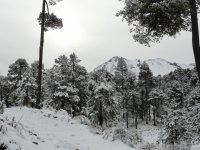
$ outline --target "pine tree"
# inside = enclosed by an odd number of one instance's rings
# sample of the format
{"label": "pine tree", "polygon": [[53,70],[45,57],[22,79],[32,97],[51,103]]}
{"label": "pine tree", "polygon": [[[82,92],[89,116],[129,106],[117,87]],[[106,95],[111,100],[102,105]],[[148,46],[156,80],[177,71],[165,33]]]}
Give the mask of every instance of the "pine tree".
{"label": "pine tree", "polygon": [[122,58],[122,57],[118,59],[118,62],[116,68],[115,77],[116,89],[121,93],[122,97],[122,115],[124,119],[125,117],[125,113],[126,111],[125,108],[126,110],[125,106],[127,102],[126,103],[127,99],[125,94],[126,86],[125,88],[125,83],[127,79],[128,68],[124,58]]}
{"label": "pine tree", "polygon": [[149,100],[151,104],[153,107],[153,123],[156,127],[157,123],[157,119],[156,119],[157,117],[162,115],[164,111],[163,104],[164,106],[164,101],[166,101],[167,97],[167,96],[162,90],[158,88],[154,88],[154,90],[153,88],[149,95]]}
{"label": "pine tree", "polygon": [[114,95],[114,91],[112,88],[112,86],[107,83],[104,83],[102,82],[95,85],[92,86],[94,86],[93,90],[94,90],[91,98],[89,102],[88,103],[89,110],[88,114],[90,119],[91,119],[94,124],[98,124],[102,127],[105,122],[105,125],[108,125],[116,119],[117,111],[117,100],[116,100]]}
{"label": "pine tree", "polygon": [[14,63],[9,66],[8,75],[11,80],[11,81],[15,81],[16,82],[22,79],[22,76],[24,73],[29,67],[29,66],[26,60],[21,58],[17,59]]}
{"label": "pine tree", "polygon": [[53,70],[54,70],[52,75],[55,81],[54,84],[50,83],[53,89],[52,88],[54,95],[54,100],[56,101],[60,100],[61,102],[61,107],[62,109],[66,109],[69,113],[72,113],[73,117],[78,114],[82,111],[82,107],[86,105],[87,95],[87,72],[85,68],[83,66],[79,65],[80,60],[78,58],[75,53],[71,54],[69,60],[67,56],[63,55],[56,59],[55,62],[56,63]]}
{"label": "pine tree", "polygon": [[4,83],[3,82],[4,76],[0,76],[0,114],[3,114],[4,110],[3,101],[3,85]]}
{"label": "pine tree", "polygon": [[[138,101],[136,91],[136,77],[133,73],[129,72],[127,72],[125,83],[124,86],[125,84],[124,92],[125,106],[126,122],[126,126],[128,129],[129,125],[129,115],[132,110],[133,115],[137,118],[137,113],[138,109],[137,104]],[[132,100],[132,105],[130,103],[131,103]],[[135,106],[133,106],[134,105],[135,103]],[[131,105],[131,107],[129,106]],[[137,124],[136,122],[135,124]]]}
{"label": "pine tree", "polygon": [[[39,108],[40,108],[41,99],[42,95],[42,76],[43,58],[43,54],[44,36],[44,32],[49,30],[47,29],[49,28],[53,29],[62,28],[63,26],[62,19],[58,18],[52,12],[50,15],[49,11],[49,7],[48,4],[46,0],[43,0],[42,7],[42,11],[39,16],[38,20],[40,25],[41,25],[40,44],[39,51],[39,58],[38,75],[38,81],[37,79],[38,85],[38,96],[36,102],[36,107]],[[49,3],[51,5],[55,5],[56,3],[56,1],[61,1],[59,0],[50,0]],[[45,9],[47,6],[47,12],[48,12],[47,14]]]}
{"label": "pine tree", "polygon": [[35,78],[31,76],[31,72],[29,68],[23,75],[22,77],[22,81],[21,79],[18,84],[18,89],[17,87],[16,92],[18,95],[18,104],[16,105],[22,105],[27,106],[34,107],[36,102],[36,92],[37,84]]}
{"label": "pine tree", "polygon": [[9,96],[7,100],[7,104],[12,106],[19,105],[18,100],[19,100],[19,96],[17,90],[19,88],[19,84],[22,79],[22,78],[25,73],[29,68],[29,66],[25,59],[20,59],[22,58],[15,60],[15,63],[14,63],[9,66],[8,74],[7,77],[8,75],[9,87],[10,85],[9,90],[10,91]]}
{"label": "pine tree", "polygon": [[70,109],[71,108],[65,108],[65,106],[68,100],[69,96],[68,91],[68,87],[71,87],[69,83],[70,72],[69,67],[69,61],[67,56],[63,55],[55,59],[55,65],[51,70],[51,79],[49,83],[50,84],[53,95],[53,97],[52,97],[54,100],[59,106],[56,107],[63,109],[67,109],[69,113]]}
{"label": "pine tree", "polygon": [[181,85],[179,81],[176,80],[170,83],[170,87],[167,90],[168,95],[169,99],[169,107],[171,107],[171,109],[176,110],[181,108],[185,105],[183,103],[185,102],[183,101],[184,99],[183,87]]}
{"label": "pine tree", "polygon": [[150,113],[151,115],[150,109],[149,94],[153,86],[153,75],[147,63],[145,62],[143,62],[140,66],[140,68],[138,83],[140,90],[140,96],[142,103],[141,107],[142,111],[141,114],[142,112],[141,116],[142,118],[146,117],[146,121],[147,125],[149,120],[150,121],[151,118]]}
{"label": "pine tree", "polygon": [[138,122],[139,108],[141,104],[141,102],[139,94],[137,90],[133,90],[129,92],[130,96],[130,104],[133,117],[136,130],[138,127]]}
{"label": "pine tree", "polygon": [[5,102],[6,107],[10,107],[11,105],[11,104],[8,100],[10,95],[12,92],[12,83],[11,83],[9,78],[8,77],[0,76],[0,88],[1,92],[0,90],[1,96],[1,101]]}

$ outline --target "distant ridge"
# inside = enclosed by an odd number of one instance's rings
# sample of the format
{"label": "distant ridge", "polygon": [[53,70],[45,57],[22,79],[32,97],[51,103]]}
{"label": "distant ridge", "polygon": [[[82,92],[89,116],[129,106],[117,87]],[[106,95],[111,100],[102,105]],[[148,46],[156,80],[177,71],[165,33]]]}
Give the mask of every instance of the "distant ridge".
{"label": "distant ridge", "polygon": [[[161,58],[155,58],[157,59],[152,59],[144,60],[149,66],[151,70],[152,71],[154,76],[160,75],[164,75],[169,73],[172,71],[173,71],[178,68],[187,69],[187,68],[191,69],[195,67],[194,66],[193,64],[189,64],[189,65],[177,63],[173,62],[173,63]],[[111,73],[111,74],[115,74],[116,68],[118,62],[121,57],[117,56],[115,56],[111,58],[111,59],[95,68],[94,71],[101,70],[99,69],[104,69]],[[124,59],[128,67],[128,70],[133,73],[136,74],[137,77],[139,73],[139,64],[143,62],[143,61],[139,59],[135,59],[133,60],[127,59],[122,57],[122,59]]]}

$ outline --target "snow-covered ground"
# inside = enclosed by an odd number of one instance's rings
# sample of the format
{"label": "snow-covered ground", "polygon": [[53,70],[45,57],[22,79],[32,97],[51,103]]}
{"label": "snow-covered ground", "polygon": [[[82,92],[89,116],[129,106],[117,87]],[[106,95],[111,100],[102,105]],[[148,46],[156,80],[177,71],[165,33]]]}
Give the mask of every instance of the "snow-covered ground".
{"label": "snow-covered ground", "polygon": [[191,148],[191,150],[200,150],[200,145],[193,145]]}
{"label": "snow-covered ground", "polygon": [[[119,141],[115,141],[107,140],[103,139],[103,135],[96,134],[89,126],[81,124],[80,121],[75,120],[70,117],[65,111],[56,111],[52,109],[46,109],[40,110],[23,107],[12,107],[14,108],[5,109],[4,115],[0,116],[0,145],[4,143],[9,146],[9,150],[137,150],[132,148],[118,140]],[[144,141],[143,144],[150,143],[156,144],[160,130],[156,127],[149,125],[140,125],[138,131],[138,132],[142,133],[142,137]],[[191,150],[200,150],[200,145],[192,146]],[[2,134],[3,130],[1,124],[2,122],[6,128],[6,133]],[[135,146],[140,147],[141,145]]]}
{"label": "snow-covered ground", "polygon": [[[39,110],[22,107],[15,107],[11,108],[5,110],[4,116],[6,116],[11,120],[15,117],[16,124],[20,124],[21,126],[17,125],[16,129],[12,128],[8,129],[5,136],[0,138],[0,144],[2,140],[3,141],[10,146],[10,150],[16,150],[17,148],[23,150],[57,150],[55,149],[62,150],[135,150],[119,141],[112,141],[104,140],[101,135],[98,135],[90,131],[88,126],[80,124],[79,122],[74,120],[64,111],[60,111],[56,112],[52,110],[52,111],[48,109],[44,110]],[[13,139],[14,144],[6,143],[9,139]]]}

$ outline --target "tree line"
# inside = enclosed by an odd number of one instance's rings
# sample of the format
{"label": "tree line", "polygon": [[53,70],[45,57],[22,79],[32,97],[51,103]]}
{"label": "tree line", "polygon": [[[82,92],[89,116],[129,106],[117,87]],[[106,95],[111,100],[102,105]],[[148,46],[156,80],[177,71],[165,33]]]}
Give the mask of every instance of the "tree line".
{"label": "tree line", "polygon": [[[89,73],[80,63],[80,59],[73,53],[68,56],[62,55],[55,59],[55,64],[49,69],[43,68],[43,73],[41,103],[41,107],[48,104],[58,110],[62,109],[67,111],[73,117],[83,115],[89,118],[94,126],[99,126],[110,127],[115,125],[119,122],[123,122],[126,128],[133,127],[137,129],[142,122],[153,125],[163,125],[164,131],[162,138],[168,145],[177,145],[183,141],[188,141],[189,145],[193,139],[198,139],[200,130],[199,124],[200,118],[199,112],[200,106],[200,91],[198,77],[195,69],[178,69],[164,76],[154,76],[146,62],[139,63],[139,77],[129,71],[126,62],[123,58],[118,58],[115,74],[110,73],[104,69],[97,70]],[[29,65],[25,59],[20,58],[10,65],[7,76],[0,76],[0,96],[1,100],[7,107],[20,106],[36,107],[37,91],[38,62],[36,61]]]}

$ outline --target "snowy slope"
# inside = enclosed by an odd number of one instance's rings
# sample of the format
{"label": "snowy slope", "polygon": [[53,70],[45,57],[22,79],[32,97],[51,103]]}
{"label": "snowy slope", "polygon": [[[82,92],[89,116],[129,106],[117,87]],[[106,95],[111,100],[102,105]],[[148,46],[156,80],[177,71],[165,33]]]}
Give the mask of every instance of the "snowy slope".
{"label": "snowy slope", "polygon": [[[19,149],[24,150],[135,150],[131,148],[119,141],[111,142],[103,139],[101,135],[94,134],[90,131],[88,126],[80,124],[79,122],[72,119],[65,111],[61,111],[55,112],[55,110],[46,109],[44,110],[39,110],[22,107],[15,107],[11,108],[5,110],[5,112],[2,117],[0,115],[0,125],[2,120],[7,116],[7,122],[11,121],[6,127],[7,130],[5,134],[0,133],[0,146],[2,142],[9,145],[9,150],[15,150]],[[13,116],[15,121],[12,124]],[[10,125],[13,124],[13,127]]]}
{"label": "snowy slope", "polygon": [[[145,61],[149,66],[154,75],[156,76],[160,74],[160,75],[164,75],[180,67],[184,69],[190,68],[191,69],[195,66],[191,65],[188,65],[176,63],[172,63],[160,58],[156,58],[158,59],[153,59],[145,60]],[[95,68],[94,71],[102,69],[104,69],[108,71],[113,74],[115,73],[115,70],[118,62],[120,58],[121,57],[115,56],[108,61]],[[133,60],[128,60],[130,59],[123,58],[125,61],[128,67],[128,70],[131,72],[135,73],[137,76],[139,73],[139,64],[142,63],[142,60],[137,59]]]}

